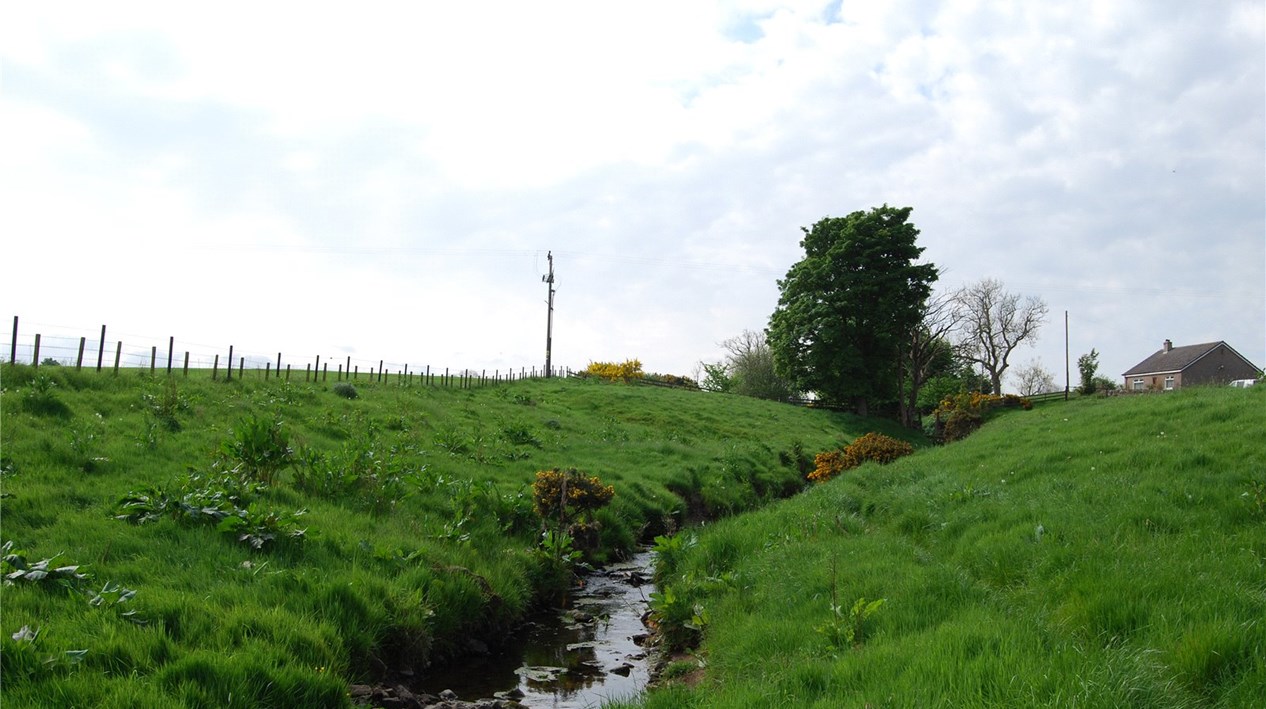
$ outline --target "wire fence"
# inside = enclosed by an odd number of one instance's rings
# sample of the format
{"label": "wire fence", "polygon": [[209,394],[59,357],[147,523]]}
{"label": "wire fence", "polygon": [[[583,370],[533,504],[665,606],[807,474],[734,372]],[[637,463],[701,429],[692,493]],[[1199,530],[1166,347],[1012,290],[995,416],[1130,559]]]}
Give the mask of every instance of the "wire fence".
{"label": "wire fence", "polygon": [[316,381],[390,382],[464,388],[527,379],[572,375],[570,368],[523,367],[502,369],[441,368],[425,364],[359,358],[286,355],[283,351],[264,354],[179,340],[172,336],[162,339],[125,333],[109,333],[106,324],[99,331],[45,323],[22,323],[15,315],[9,340],[0,345],[0,357],[6,363],[38,366],[67,366],[117,374],[122,370],[145,370],[185,376],[209,376],[213,379],[251,378]]}

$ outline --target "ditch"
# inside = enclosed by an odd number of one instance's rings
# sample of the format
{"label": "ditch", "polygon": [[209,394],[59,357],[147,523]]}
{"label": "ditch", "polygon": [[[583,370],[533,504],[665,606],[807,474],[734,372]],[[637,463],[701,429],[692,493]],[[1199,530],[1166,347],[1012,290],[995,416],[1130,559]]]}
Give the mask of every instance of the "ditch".
{"label": "ditch", "polygon": [[651,648],[646,646],[648,630],[642,622],[652,592],[653,552],[641,551],[629,561],[609,565],[583,576],[584,585],[569,595],[564,607],[530,620],[501,650],[484,657],[468,658],[451,666],[428,669],[416,683],[419,689],[435,694],[448,689],[465,701],[498,697],[516,697],[524,706],[575,709],[600,706],[604,700],[632,697],[644,690],[650,678]]}

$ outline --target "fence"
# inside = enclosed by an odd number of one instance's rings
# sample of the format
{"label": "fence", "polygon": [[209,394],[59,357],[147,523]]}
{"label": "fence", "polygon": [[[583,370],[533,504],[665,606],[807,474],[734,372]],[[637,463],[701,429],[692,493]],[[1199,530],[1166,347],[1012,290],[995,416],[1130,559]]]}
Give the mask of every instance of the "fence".
{"label": "fence", "polygon": [[[174,374],[208,373],[213,380],[222,377],[227,381],[248,376],[289,380],[300,375],[300,363],[304,382],[328,381],[383,382],[465,388],[548,376],[542,367],[495,369],[490,375],[487,370],[435,368],[428,364],[411,369],[408,363],[354,359],[350,355],[333,362],[334,371],[330,371],[332,360],[318,355],[287,361],[279,351],[275,356],[235,351],[233,344],[218,352],[214,346],[178,342],[173,335],[164,341],[130,335],[127,347],[121,338],[107,346],[107,325],[101,325],[100,334],[79,334],[76,345],[75,333],[84,331],[71,327],[40,325],[53,328],[58,334],[46,338],[37,331],[27,345],[19,341],[19,317],[14,315],[11,339],[7,344],[9,364],[28,362],[34,367],[53,364],[117,373],[122,369],[148,369],[152,373]],[[553,368],[549,376],[571,376],[570,368]]]}

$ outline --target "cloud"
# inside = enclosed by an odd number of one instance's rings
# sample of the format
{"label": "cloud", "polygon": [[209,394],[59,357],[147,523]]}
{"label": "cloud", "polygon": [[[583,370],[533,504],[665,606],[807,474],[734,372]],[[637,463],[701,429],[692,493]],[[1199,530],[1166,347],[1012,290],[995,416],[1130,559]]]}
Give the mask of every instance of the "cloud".
{"label": "cloud", "polygon": [[[940,266],[945,289],[988,276],[1048,301],[1055,321],[1070,311],[1073,356],[1097,348],[1106,374],[1124,371],[1168,337],[1179,343],[1225,339],[1258,364],[1266,363],[1266,140],[1263,11],[1259,3],[844,3],[752,1],[718,5],[651,3],[617,8],[594,3],[463,5],[377,4],[367,8],[282,3],[186,8],[168,4],[13,8],[0,36],[6,90],[0,97],[0,186],[9,199],[0,228],[23,237],[6,246],[6,261],[50,265],[6,277],[0,295],[18,314],[50,322],[134,321],[136,329],[197,331],[204,342],[247,337],[263,349],[393,351],[382,356],[466,365],[544,361],[544,253],[555,252],[559,285],[555,362],[640,357],[649,369],[680,373],[721,354],[717,343],[746,329],[761,329],[777,300],[776,282],[798,258],[802,225],[885,203],[912,207],[927,259]],[[1062,322],[1051,322],[1033,355],[1054,371],[1063,357]]]}

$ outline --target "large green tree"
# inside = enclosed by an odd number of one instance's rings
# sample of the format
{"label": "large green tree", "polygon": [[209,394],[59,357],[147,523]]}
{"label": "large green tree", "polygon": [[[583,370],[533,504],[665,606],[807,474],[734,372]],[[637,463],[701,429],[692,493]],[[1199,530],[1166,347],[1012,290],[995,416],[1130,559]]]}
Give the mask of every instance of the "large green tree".
{"label": "large green tree", "polygon": [[811,391],[828,400],[851,403],[859,414],[867,415],[870,403],[897,401],[902,361],[913,330],[920,325],[924,304],[938,275],[934,265],[915,263],[923,250],[916,243],[919,230],[908,221],[912,208],[895,208],[885,205],[866,212],[855,212],[845,217],[826,217],[809,228],[802,228],[804,256],[778,283],[781,294],[766,334],[779,374],[801,391]]}

